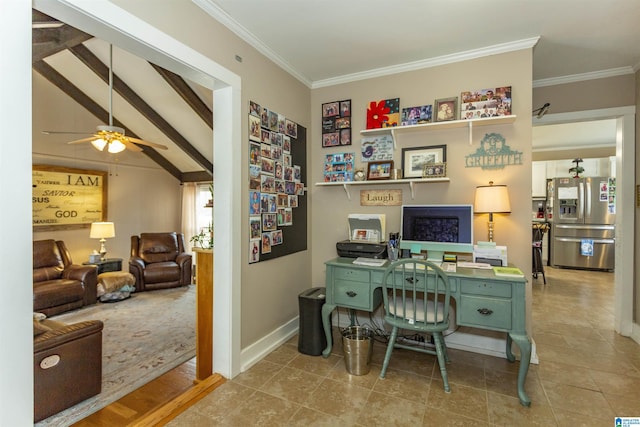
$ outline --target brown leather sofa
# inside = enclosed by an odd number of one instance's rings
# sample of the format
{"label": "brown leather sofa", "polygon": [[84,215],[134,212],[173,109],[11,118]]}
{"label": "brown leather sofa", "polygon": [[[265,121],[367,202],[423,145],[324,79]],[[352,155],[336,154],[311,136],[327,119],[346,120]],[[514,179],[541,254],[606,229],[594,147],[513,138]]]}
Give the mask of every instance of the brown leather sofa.
{"label": "brown leather sofa", "polygon": [[33,242],[33,311],[43,313],[50,316],[87,305],[96,304],[97,296],[97,271],[95,266],[74,265],[64,242],[50,239]]}
{"label": "brown leather sofa", "polygon": [[67,325],[57,322],[48,320],[38,321],[34,318],[34,420],[38,422],[93,396],[101,392],[102,368],[102,337],[103,323],[98,320],[85,321]]}
{"label": "brown leather sofa", "polygon": [[141,291],[184,286],[191,284],[191,273],[192,259],[191,255],[185,252],[184,234],[175,232],[166,232],[162,233],[143,233],[139,236],[131,236],[131,256],[129,262],[129,272],[134,275],[136,291]]}

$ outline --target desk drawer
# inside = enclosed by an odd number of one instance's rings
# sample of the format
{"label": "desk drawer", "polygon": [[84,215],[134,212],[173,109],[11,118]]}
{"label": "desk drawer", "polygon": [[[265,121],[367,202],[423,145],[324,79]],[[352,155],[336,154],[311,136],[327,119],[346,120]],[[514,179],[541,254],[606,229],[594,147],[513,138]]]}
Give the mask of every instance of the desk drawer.
{"label": "desk drawer", "polygon": [[478,280],[460,279],[460,290],[463,295],[469,294],[476,295],[492,296],[506,298],[512,298],[512,283],[492,282]]}
{"label": "desk drawer", "polygon": [[460,323],[466,326],[473,326],[493,329],[508,330],[512,328],[511,322],[512,316],[511,312],[512,308],[511,301],[503,299],[482,297],[476,296],[462,295],[460,299]]}
{"label": "desk drawer", "polygon": [[351,281],[335,280],[333,286],[333,301],[335,305],[351,308],[372,311],[373,307],[370,306],[371,296],[371,287],[369,283],[359,283]]}
{"label": "desk drawer", "polygon": [[350,281],[370,283],[370,272],[367,270],[354,269],[346,268],[334,268],[334,276],[336,280],[341,280]]}

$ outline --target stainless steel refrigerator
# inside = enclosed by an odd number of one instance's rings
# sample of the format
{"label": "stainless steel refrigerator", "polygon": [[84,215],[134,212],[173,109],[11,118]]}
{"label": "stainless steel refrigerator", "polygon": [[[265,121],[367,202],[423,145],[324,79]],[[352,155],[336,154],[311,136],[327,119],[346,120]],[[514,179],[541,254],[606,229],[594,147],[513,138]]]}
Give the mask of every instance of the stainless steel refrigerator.
{"label": "stainless steel refrigerator", "polygon": [[615,265],[615,213],[616,209],[615,178],[603,177],[589,177],[585,178],[554,178],[553,189],[553,220],[552,241],[550,247],[551,265],[560,267],[613,270]]}

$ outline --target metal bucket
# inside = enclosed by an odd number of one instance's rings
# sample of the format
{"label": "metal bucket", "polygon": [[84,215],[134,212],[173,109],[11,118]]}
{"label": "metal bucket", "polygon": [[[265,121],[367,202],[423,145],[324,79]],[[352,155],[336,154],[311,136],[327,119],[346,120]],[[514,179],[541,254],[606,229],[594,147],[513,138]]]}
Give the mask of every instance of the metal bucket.
{"label": "metal bucket", "polygon": [[365,375],[369,373],[373,349],[373,336],[369,329],[358,326],[351,326],[342,331],[343,341],[343,345],[345,364],[348,373],[354,375]]}

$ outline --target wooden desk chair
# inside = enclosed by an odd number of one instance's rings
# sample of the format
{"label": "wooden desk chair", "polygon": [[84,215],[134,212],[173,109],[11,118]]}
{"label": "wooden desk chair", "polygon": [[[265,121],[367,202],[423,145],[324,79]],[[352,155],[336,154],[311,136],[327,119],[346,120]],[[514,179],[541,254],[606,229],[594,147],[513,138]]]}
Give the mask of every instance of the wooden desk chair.
{"label": "wooden desk chair", "polygon": [[[385,310],[384,321],[391,326],[392,330],[381,371],[380,378],[384,378],[394,348],[401,348],[436,355],[444,384],[445,393],[450,391],[446,369],[448,357],[442,331],[448,330],[449,323],[450,287],[448,277],[440,267],[428,261],[413,259],[401,259],[390,264],[385,271],[382,282],[384,306]],[[435,349],[424,346],[420,347],[406,345],[396,342],[400,329],[431,334],[435,343]]]}

